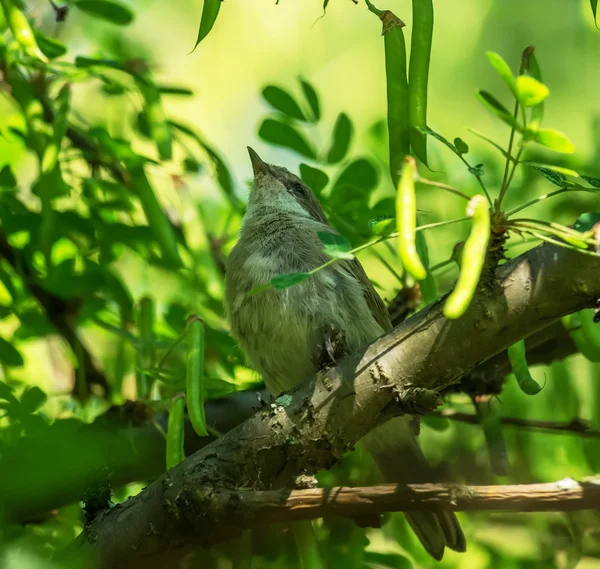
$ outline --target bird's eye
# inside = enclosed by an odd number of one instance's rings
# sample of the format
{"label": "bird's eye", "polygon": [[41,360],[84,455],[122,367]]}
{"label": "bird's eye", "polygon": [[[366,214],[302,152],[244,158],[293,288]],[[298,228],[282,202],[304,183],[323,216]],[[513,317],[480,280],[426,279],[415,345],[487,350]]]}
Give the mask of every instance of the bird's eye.
{"label": "bird's eye", "polygon": [[297,194],[303,196],[307,195],[307,188],[303,185],[299,183],[296,183],[292,186],[292,190]]}

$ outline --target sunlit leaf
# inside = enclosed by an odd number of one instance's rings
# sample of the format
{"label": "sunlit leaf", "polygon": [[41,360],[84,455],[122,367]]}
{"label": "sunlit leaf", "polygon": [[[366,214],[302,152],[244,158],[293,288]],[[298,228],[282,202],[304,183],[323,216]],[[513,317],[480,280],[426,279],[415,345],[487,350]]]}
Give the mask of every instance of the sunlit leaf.
{"label": "sunlit leaf", "polygon": [[295,273],[280,275],[272,278],[270,282],[276,289],[281,290],[291,287],[302,282],[312,275],[309,273],[303,272],[301,273]]}
{"label": "sunlit leaf", "polygon": [[295,99],[285,90],[276,86],[271,85],[266,87],[262,91],[262,96],[273,108],[291,117],[303,121],[307,120]]}
{"label": "sunlit leaf", "polygon": [[542,102],[548,97],[549,93],[548,87],[534,78],[527,75],[520,75],[517,79],[516,83],[517,87],[517,95],[520,103],[526,107],[536,106]]}
{"label": "sunlit leaf", "polygon": [[317,158],[314,150],[300,133],[291,126],[274,119],[265,119],[261,125],[258,134],[262,139],[271,144],[288,148],[308,158],[313,159]]}
{"label": "sunlit leaf", "polygon": [[321,117],[320,109],[320,105],[318,96],[315,90],[310,83],[303,79],[300,79],[301,87],[305,98],[311,110],[313,122],[319,121]]}
{"label": "sunlit leaf", "polygon": [[300,176],[302,180],[311,190],[317,194],[320,194],[323,189],[327,186],[329,179],[328,175],[320,169],[312,167],[306,164],[301,163],[299,168],[300,172]]}
{"label": "sunlit leaf", "polygon": [[597,16],[597,12],[598,0],[590,0],[590,5],[591,7],[594,20],[594,23],[597,29],[600,29],[600,28],[598,28]]}
{"label": "sunlit leaf", "polygon": [[[534,78],[542,84],[543,80],[540,67],[534,52],[530,52],[528,60],[528,73]],[[544,103],[542,102],[532,108],[531,115],[531,119],[529,125],[532,129],[538,129],[543,119],[544,113]]]}
{"label": "sunlit leaf", "polygon": [[195,50],[198,45],[211,31],[216,21],[223,0],[204,0],[203,8],[196,42],[192,51]]}
{"label": "sunlit leaf", "polygon": [[352,123],[348,116],[344,113],[341,113],[337,119],[334,127],[332,144],[327,155],[327,163],[332,164],[337,163],[343,159],[348,151],[353,135],[353,128]]}
{"label": "sunlit leaf", "polygon": [[396,227],[396,218],[393,216],[382,216],[384,217],[375,218],[371,220],[369,224],[373,233],[373,234],[382,236],[390,234],[395,231]]}
{"label": "sunlit leaf", "polygon": [[558,152],[565,153],[573,153],[575,149],[574,145],[564,133],[554,129],[540,129],[535,132],[534,140],[540,144]]}
{"label": "sunlit leaf", "polygon": [[317,234],[321,242],[324,246],[324,252],[328,255],[334,258],[339,258],[350,259],[354,258],[354,255],[348,252],[352,249],[351,243],[344,237],[336,233],[319,231]]}
{"label": "sunlit leaf", "polygon": [[489,61],[496,71],[504,81],[512,92],[513,94],[517,95],[517,87],[515,77],[506,61],[497,53],[490,51],[486,52]]}
{"label": "sunlit leaf", "polygon": [[74,5],[82,11],[90,15],[118,25],[128,25],[133,19],[135,15],[126,5],[110,0],[77,0]]}

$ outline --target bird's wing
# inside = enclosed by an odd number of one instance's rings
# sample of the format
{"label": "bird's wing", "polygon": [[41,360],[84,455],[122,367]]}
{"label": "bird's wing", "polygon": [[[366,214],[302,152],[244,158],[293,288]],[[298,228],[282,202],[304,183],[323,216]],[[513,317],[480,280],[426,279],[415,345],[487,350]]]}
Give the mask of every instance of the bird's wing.
{"label": "bird's wing", "polygon": [[364,294],[367,304],[378,323],[384,331],[388,331],[392,329],[392,325],[388,311],[383,301],[371,283],[363,267],[357,258],[349,260],[344,260],[340,262],[344,269],[351,273],[361,284],[363,288]]}

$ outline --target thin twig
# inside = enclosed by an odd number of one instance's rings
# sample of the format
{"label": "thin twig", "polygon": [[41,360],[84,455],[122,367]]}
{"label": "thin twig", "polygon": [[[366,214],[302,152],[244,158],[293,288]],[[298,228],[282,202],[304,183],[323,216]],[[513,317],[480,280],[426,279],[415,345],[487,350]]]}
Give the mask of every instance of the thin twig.
{"label": "thin twig", "polygon": [[[503,425],[520,427],[525,429],[549,431],[553,434],[568,434],[577,435],[586,438],[600,438],[600,430],[594,429],[590,423],[580,418],[575,418],[566,422],[528,419],[513,417],[501,417],[500,420]],[[430,416],[438,417],[464,423],[476,425],[480,423],[478,417],[474,414],[459,412],[451,409],[447,409],[437,412],[430,412]]]}
{"label": "thin twig", "polygon": [[420,183],[428,185],[439,188],[452,193],[459,196],[468,201],[472,198],[469,196],[457,189],[449,185],[439,182],[419,177],[415,182]]}
{"label": "thin twig", "polygon": [[[209,519],[215,518],[214,532],[218,534],[218,526],[224,527],[228,524],[239,524],[239,530],[259,525],[331,517],[357,518],[364,515],[413,510],[480,511],[513,511],[524,512],[575,511],[600,508],[600,476],[579,481],[568,478],[556,482],[535,484],[470,486],[447,484],[389,484],[370,487],[341,487],[292,490],[287,493],[277,490],[261,491],[216,489],[208,486],[204,492],[201,487],[180,504],[173,504],[172,509],[185,508],[185,512],[200,511]],[[227,507],[232,503],[236,504],[235,510]]]}

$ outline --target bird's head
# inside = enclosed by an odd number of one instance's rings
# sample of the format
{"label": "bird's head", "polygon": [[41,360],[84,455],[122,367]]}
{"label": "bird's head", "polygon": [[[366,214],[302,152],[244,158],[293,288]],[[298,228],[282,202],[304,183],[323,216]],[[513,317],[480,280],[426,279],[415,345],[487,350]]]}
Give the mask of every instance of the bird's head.
{"label": "bird's head", "polygon": [[248,203],[248,214],[258,213],[262,210],[277,211],[293,216],[306,217],[326,223],[326,219],[318,199],[309,187],[298,177],[285,168],[265,163],[253,149],[248,147],[250,157],[254,173],[254,179]]}

